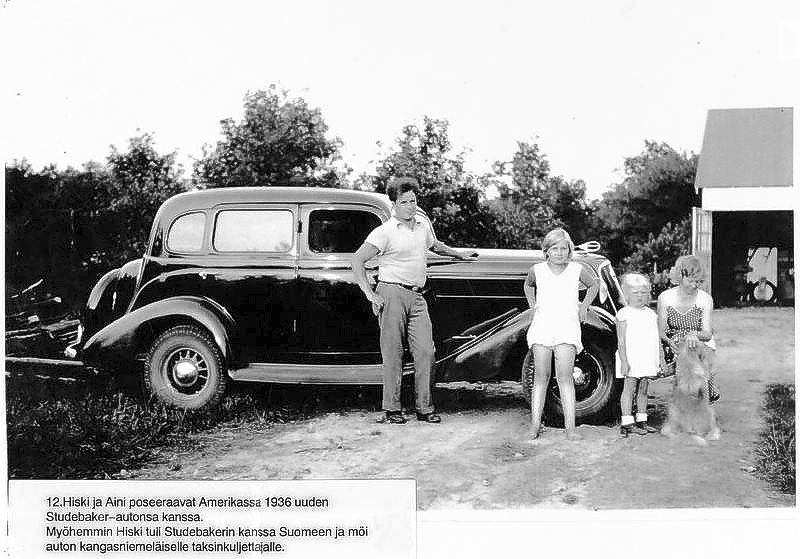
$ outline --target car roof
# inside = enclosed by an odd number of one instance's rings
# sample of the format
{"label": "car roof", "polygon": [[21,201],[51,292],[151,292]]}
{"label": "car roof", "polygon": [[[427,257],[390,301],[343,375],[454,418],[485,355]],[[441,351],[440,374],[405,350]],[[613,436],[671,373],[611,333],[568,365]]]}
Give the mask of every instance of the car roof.
{"label": "car roof", "polygon": [[160,212],[163,218],[168,218],[191,210],[209,208],[224,203],[228,204],[269,202],[280,203],[359,203],[379,206],[388,210],[391,206],[388,196],[372,192],[331,188],[321,188],[278,186],[250,186],[248,187],[229,187],[198,190],[178,194],[165,201]]}

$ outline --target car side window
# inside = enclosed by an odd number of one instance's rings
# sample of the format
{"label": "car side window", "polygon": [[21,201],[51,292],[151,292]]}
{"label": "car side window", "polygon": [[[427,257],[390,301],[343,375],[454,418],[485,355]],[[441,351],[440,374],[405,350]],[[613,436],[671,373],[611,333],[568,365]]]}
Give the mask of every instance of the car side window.
{"label": "car side window", "polygon": [[308,241],[310,250],[316,253],[353,253],[358,249],[371,231],[382,223],[380,218],[374,213],[359,210],[339,209],[315,209],[310,213],[308,235]]}
{"label": "car side window", "polygon": [[172,224],[167,237],[167,249],[173,252],[184,253],[197,252],[202,249],[205,227],[205,214],[201,212],[195,212],[178,217]]}
{"label": "car side window", "polygon": [[292,212],[284,209],[266,210],[236,210],[222,210],[217,214],[213,238],[213,245],[216,250],[222,252],[287,252],[292,248],[294,233]]}

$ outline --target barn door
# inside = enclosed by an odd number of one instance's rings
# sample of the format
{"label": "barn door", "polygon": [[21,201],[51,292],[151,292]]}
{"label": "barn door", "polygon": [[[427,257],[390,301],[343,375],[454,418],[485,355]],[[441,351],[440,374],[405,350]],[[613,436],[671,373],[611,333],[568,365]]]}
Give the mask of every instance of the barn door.
{"label": "barn door", "polygon": [[703,263],[707,272],[707,278],[705,288],[709,293],[711,292],[712,280],[712,212],[696,207],[692,207],[692,254],[698,257]]}

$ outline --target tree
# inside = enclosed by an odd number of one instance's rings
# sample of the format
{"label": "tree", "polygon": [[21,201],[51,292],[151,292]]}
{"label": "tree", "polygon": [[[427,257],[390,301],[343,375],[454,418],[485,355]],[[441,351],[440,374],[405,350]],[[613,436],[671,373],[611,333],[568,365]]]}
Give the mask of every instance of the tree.
{"label": "tree", "polygon": [[488,205],[492,217],[493,229],[485,233],[486,242],[483,246],[502,248],[529,249],[538,249],[544,236],[554,223],[551,213],[543,206],[536,208],[526,208],[507,199],[498,198],[489,201]]}
{"label": "tree", "polygon": [[593,218],[595,206],[586,200],[586,190],[585,183],[581,180],[568,181],[561,176],[549,177],[547,187],[542,199],[543,203],[550,208],[554,216],[570,233],[575,242],[581,242],[593,239],[594,235]]}
{"label": "tree", "polygon": [[597,214],[601,224],[602,236],[613,260],[619,262],[634,253],[638,247],[648,241],[651,234],[656,235],[669,223],[677,224],[684,221],[690,213],[691,207],[699,204],[699,198],[693,190],[698,157],[694,154],[679,153],[667,144],[646,141],[644,150],[641,154],[625,159],[625,179],[611,190],[603,195]]}
{"label": "tree", "polygon": [[551,176],[549,162],[537,143],[521,142],[517,142],[517,150],[510,162],[496,162],[492,169],[499,184],[497,188],[501,202],[494,203],[492,207],[499,221],[502,243],[507,243],[511,246],[537,246],[547,231],[558,226],[565,227],[577,243],[591,238],[593,233],[592,218],[594,207],[586,201],[586,187],[582,180],[569,181],[560,176]]}
{"label": "tree", "polygon": [[105,165],[93,162],[86,163],[81,170],[71,168],[61,171],[51,166],[37,173],[25,162],[15,162],[6,169],[6,257],[8,282],[15,286],[24,285],[45,277],[53,290],[75,306],[83,302],[92,284],[103,273],[143,254],[155,212],[164,199],[184,190],[180,169],[175,163],[175,154],[159,155],[153,146],[153,136],[145,134],[130,140],[128,152],[120,152],[114,146]]}
{"label": "tree", "polygon": [[378,164],[373,181],[377,192],[385,192],[387,184],[393,177],[412,176],[419,181],[421,189],[420,197],[423,201],[429,197],[439,197],[461,184],[474,182],[472,176],[464,171],[464,153],[452,153],[453,147],[449,138],[449,121],[424,116],[422,127],[412,124],[405,125],[395,143],[394,151],[388,155]]}
{"label": "tree", "polygon": [[185,190],[185,185],[182,179],[182,169],[176,165],[176,153],[161,155],[155,150],[153,137],[149,133],[130,139],[128,151],[123,153],[111,146],[112,151],[107,160],[109,176],[108,190],[103,194],[108,202],[103,216],[111,219],[106,232],[111,242],[111,253],[124,260],[139,257],[144,253],[153,219],[160,205],[168,198]]}
{"label": "tree", "polygon": [[650,233],[646,241],[639,245],[633,253],[623,260],[623,267],[628,271],[648,272],[654,269],[658,271],[668,270],[679,256],[686,254],[690,251],[691,231],[691,218],[688,217],[677,223],[668,223],[657,233]]}
{"label": "tree", "polygon": [[639,245],[632,254],[623,260],[622,264],[624,271],[635,271],[641,273],[647,273],[651,277],[656,293],[660,293],[669,286],[668,272],[678,257],[689,252],[691,239],[691,217],[687,217],[677,223],[668,223],[656,234],[650,233],[646,241]]}
{"label": "tree", "polygon": [[290,99],[285,91],[278,91],[273,84],[268,89],[246,93],[244,100],[244,116],[239,123],[230,118],[221,121],[222,138],[213,149],[203,146],[203,155],[194,165],[194,183],[204,187],[218,187],[256,185],[278,185],[339,186],[351,169],[342,163],[340,154],[341,140],[326,138],[328,128],[319,109],[309,107],[303,98]]}
{"label": "tree", "polygon": [[428,213],[435,227],[437,235],[449,244],[468,246],[477,245],[486,246],[486,235],[494,229],[493,218],[483,200],[483,192],[477,187],[474,176],[465,170],[463,152],[453,153],[453,147],[449,138],[449,122],[424,116],[422,126],[411,124],[405,125],[395,143],[394,150],[378,164],[375,175],[370,178],[373,188],[379,192],[385,192],[388,182],[395,177],[408,176],[416,178],[420,184],[418,199],[421,207]]}
{"label": "tree", "polygon": [[500,195],[504,198],[508,198],[516,204],[525,207],[537,206],[541,205],[543,194],[547,188],[547,184],[550,174],[550,165],[537,143],[517,142],[517,150],[512,158],[511,162],[496,162],[494,168],[497,175],[510,175],[511,186],[500,190]]}

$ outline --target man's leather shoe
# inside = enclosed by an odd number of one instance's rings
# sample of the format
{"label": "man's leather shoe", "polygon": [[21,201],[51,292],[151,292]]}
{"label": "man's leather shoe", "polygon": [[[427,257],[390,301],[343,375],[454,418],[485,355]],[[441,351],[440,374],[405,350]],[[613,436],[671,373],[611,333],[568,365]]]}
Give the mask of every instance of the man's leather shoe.
{"label": "man's leather shoe", "polygon": [[441,423],[441,417],[434,413],[429,413],[425,414],[417,413],[417,420],[429,423]]}

